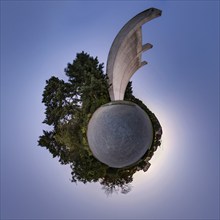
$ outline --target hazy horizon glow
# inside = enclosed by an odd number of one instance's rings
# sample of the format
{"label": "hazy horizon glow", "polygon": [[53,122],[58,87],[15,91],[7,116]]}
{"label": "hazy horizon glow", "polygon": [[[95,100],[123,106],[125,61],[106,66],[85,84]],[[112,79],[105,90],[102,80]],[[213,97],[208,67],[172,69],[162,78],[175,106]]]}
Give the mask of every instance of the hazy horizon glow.
{"label": "hazy horizon glow", "polygon": [[[8,219],[162,219],[219,219],[219,54],[219,1],[79,1],[1,1],[1,219]],[[37,146],[37,141],[45,126],[42,122],[44,118],[44,107],[41,102],[45,81],[53,75],[65,79],[64,70],[68,62],[72,62],[78,52],[85,51],[106,64],[108,53],[112,42],[118,32],[125,23],[136,14],[150,7],[154,7],[162,10],[162,16],[143,26],[143,43],[153,43],[153,48],[142,55],[143,59],[149,62],[132,77],[134,94],[146,104],[159,120],[163,129],[162,145],[151,160],[151,168],[146,172],[135,173],[132,191],[126,195],[120,193],[107,197],[99,184],[74,184],[70,182],[71,175],[69,166],[60,165],[58,159],[54,159],[46,149]]]}

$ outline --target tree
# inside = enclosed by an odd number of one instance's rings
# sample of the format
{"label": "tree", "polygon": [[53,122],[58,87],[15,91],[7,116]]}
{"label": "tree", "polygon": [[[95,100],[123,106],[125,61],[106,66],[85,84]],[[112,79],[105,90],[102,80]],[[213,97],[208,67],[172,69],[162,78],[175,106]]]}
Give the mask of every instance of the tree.
{"label": "tree", "polygon": [[[80,181],[84,183],[91,182],[100,182],[103,186],[103,188],[107,194],[121,190],[121,193],[127,193],[132,189],[130,184],[133,180],[133,174],[137,171],[144,168],[146,157],[151,157],[156,148],[152,147],[146,153],[135,165],[125,168],[115,169],[111,168],[97,160],[92,154],[88,145],[86,134],[87,126],[90,118],[97,108],[106,103],[110,102],[108,90],[108,77],[103,71],[103,64],[99,64],[97,57],[95,58],[86,53],[82,52],[77,54],[75,59],[72,63],[68,63],[64,71],[69,80],[66,82],[54,76],[47,80],[45,88],[43,92],[43,97],[42,101],[46,107],[45,112],[46,117],[43,122],[53,128],[49,131],[43,131],[43,135],[39,136],[38,144],[42,147],[46,147],[54,157],[58,157],[61,164],[70,164],[72,177],[72,182]],[[132,86],[132,82],[129,82],[125,94],[125,100],[132,101],[136,103],[149,114],[150,118],[153,123],[154,131],[161,129],[159,122],[154,114],[138,99],[133,96]],[[159,146],[161,136],[154,135],[154,141],[153,145]]]}

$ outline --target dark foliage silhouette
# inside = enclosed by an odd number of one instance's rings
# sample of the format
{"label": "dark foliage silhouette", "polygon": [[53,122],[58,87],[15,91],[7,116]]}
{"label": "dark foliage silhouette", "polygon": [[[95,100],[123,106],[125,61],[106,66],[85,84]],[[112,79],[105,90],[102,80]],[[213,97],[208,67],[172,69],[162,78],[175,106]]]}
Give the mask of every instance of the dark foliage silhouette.
{"label": "dark foliage silhouette", "polygon": [[150,165],[149,161],[161,143],[162,128],[156,117],[147,107],[144,103],[133,95],[132,86],[132,82],[129,82],[125,94],[125,100],[134,102],[140,106],[149,116],[152,122],[154,130],[154,140],[151,147],[137,163],[129,167],[117,169],[109,167],[96,159],[92,154],[88,145],[86,136],[87,126],[90,118],[97,108],[104,104],[110,102],[108,90],[108,77],[103,71],[103,64],[99,63],[98,59],[93,57],[86,53],[82,52],[77,54],[75,59],[72,63],[68,63],[64,71],[69,80],[66,82],[54,76],[47,80],[43,95],[42,101],[45,106],[45,118],[44,123],[53,127],[50,131],[43,130],[43,135],[39,136],[38,144],[42,147],[46,147],[54,157],[58,157],[61,164],[70,164],[73,183],[79,181],[84,183],[91,182],[99,182],[107,195],[117,191],[125,194],[131,191],[133,178],[133,174],[141,169],[146,172]]}

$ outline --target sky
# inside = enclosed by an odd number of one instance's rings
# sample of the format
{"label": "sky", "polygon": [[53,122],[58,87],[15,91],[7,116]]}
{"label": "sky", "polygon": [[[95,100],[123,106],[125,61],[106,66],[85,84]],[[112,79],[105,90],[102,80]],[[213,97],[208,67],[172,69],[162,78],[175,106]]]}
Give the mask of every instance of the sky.
{"label": "sky", "polygon": [[[219,1],[103,1],[19,1],[1,1],[1,150],[1,219],[210,219],[219,219],[219,69],[219,37]],[[118,193],[107,197],[99,183],[88,184],[70,183],[71,171],[68,165],[62,165],[45,149],[37,146],[38,138],[47,127],[43,124],[45,108],[41,102],[45,81],[53,75],[65,79],[64,70],[68,62],[72,62],[78,52],[84,51],[95,57],[106,65],[108,53],[115,36],[127,21],[140,12],[151,7],[162,9],[162,16],[149,22],[143,26],[143,43],[151,43],[155,47],[143,54],[143,60],[147,60],[149,64],[143,67],[132,77],[134,95],[140,99],[155,113],[163,128],[162,146],[157,150],[151,161],[151,168],[145,173],[141,171],[135,174],[131,192],[125,195]]]}

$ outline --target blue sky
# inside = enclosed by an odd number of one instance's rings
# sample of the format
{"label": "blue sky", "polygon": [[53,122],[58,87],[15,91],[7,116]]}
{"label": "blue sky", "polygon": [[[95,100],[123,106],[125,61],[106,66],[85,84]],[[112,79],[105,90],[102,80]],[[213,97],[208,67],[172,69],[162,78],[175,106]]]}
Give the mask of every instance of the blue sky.
{"label": "blue sky", "polygon": [[[126,219],[132,218],[139,219],[219,219],[219,213],[219,25],[219,1],[1,1],[1,219],[105,219],[109,218]],[[44,149],[37,146],[38,137],[46,127],[41,123],[44,119],[44,107],[41,102],[45,81],[53,75],[65,78],[63,71],[67,63],[72,61],[77,53],[83,50],[93,56],[98,56],[100,62],[106,63],[108,54],[112,41],[120,29],[127,21],[138,13],[150,7],[155,7],[162,10],[162,16],[143,26],[143,43],[151,43],[155,46],[142,56],[150,63],[137,72],[132,78],[134,94],[143,101],[156,115],[160,121],[164,132],[162,144],[151,161],[151,167],[147,173],[140,172],[134,175],[133,190],[128,195],[116,194],[107,198],[99,184],[74,184],[70,182],[71,175],[69,166],[62,166]]]}

